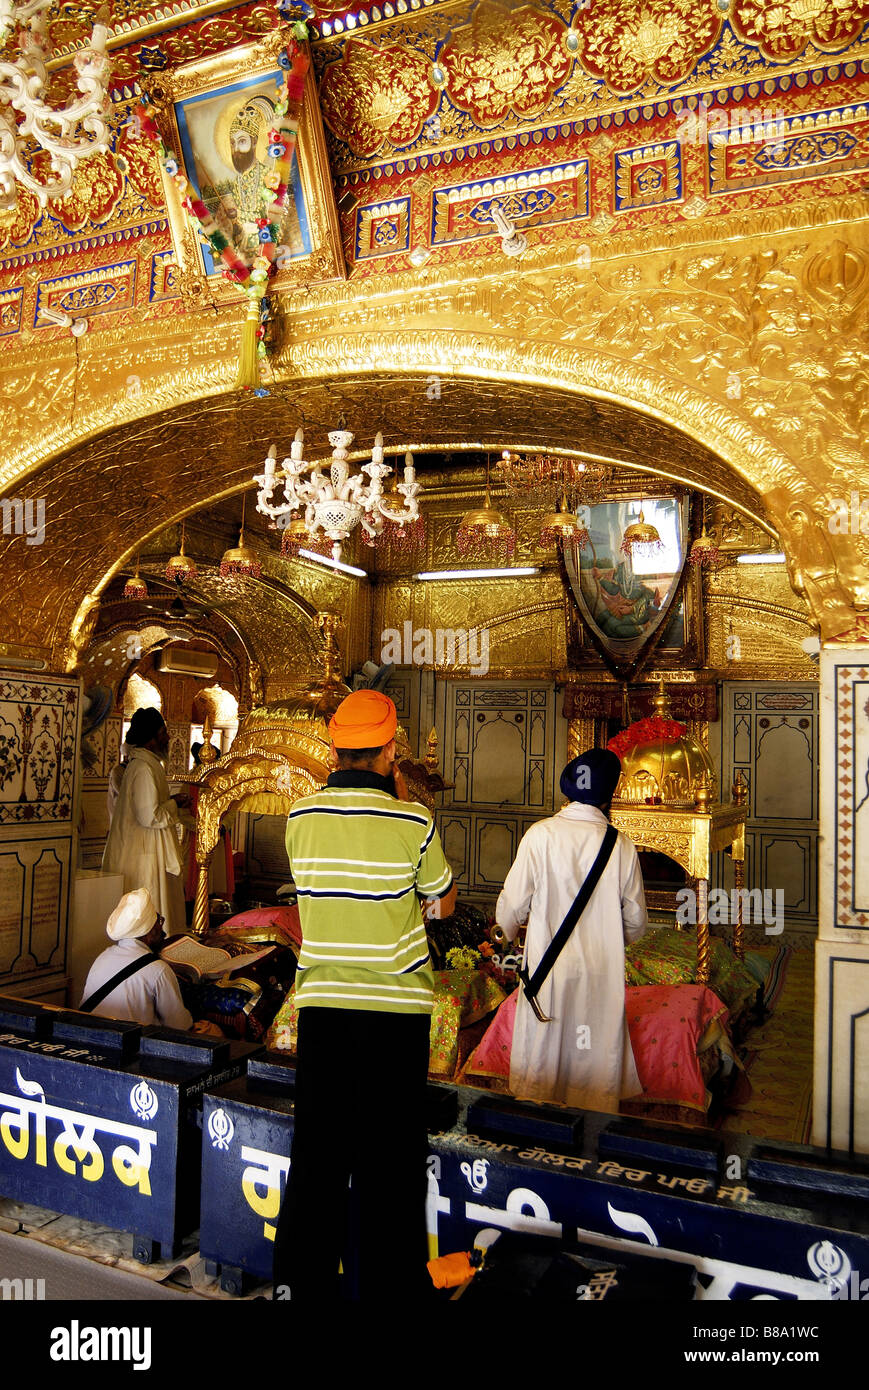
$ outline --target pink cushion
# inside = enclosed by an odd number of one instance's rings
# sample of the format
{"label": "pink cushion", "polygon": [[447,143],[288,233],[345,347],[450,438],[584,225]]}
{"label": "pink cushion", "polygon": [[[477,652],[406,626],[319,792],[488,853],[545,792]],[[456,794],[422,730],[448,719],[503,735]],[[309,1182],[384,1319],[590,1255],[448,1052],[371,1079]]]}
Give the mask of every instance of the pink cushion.
{"label": "pink cushion", "polygon": [[509,1077],[512,1039],[519,990],[515,989],[500,1006],[497,1013],[478,1046],[466,1064],[465,1073],[493,1077]]}
{"label": "pink cushion", "polygon": [[709,1024],[716,1018],[726,1023],[727,1009],[710,989],[697,985],[666,986],[654,985],[626,988],[626,1013],[634,1057],[646,1101],[676,1104],[704,1111],[707,1107],[706,1089],[698,1059],[697,1044]]}
{"label": "pink cushion", "polygon": [[297,906],[278,906],[252,909],[234,916],[220,926],[221,933],[237,929],[257,927],[272,927],[281,931],[289,941],[300,947],[302,940],[302,936],[299,915]]}

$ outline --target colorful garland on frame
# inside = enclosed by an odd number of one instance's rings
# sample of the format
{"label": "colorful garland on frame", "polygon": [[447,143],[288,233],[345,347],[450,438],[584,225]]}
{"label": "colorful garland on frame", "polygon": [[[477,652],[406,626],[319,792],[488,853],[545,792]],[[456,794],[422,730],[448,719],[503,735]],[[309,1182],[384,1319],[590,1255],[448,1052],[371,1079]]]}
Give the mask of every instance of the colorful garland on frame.
{"label": "colorful garland on frame", "polygon": [[240,284],[249,298],[248,312],[242,332],[237,388],[249,389],[259,386],[259,358],[267,356],[264,340],[267,313],[263,304],[269,279],[275,274],[281,216],[284,211],[301,116],[304,83],[310,60],[298,42],[309,37],[304,21],[293,24],[293,37],[278,58],[278,64],[288,72],[275,110],[275,126],[268,131],[270,167],[263,177],[262,212],[258,220],[260,252],[251,265],[236,251],[218,225],[216,220],[187,179],[174,152],[165,145],[155,122],[146,108],[147,94],[135,113],[143,135],[158,144],[162,168],[179,190],[183,209],[197,220],[217,259],[224,264],[223,277]]}

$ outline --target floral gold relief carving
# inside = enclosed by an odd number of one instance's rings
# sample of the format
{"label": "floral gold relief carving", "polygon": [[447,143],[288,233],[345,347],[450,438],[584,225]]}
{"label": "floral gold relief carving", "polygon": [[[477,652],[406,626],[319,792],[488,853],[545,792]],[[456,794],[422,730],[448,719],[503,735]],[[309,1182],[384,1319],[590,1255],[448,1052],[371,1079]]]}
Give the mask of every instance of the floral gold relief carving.
{"label": "floral gold relief carving", "polygon": [[758,46],[765,57],[775,62],[784,62],[797,58],[810,42],[827,53],[838,51],[858,36],[869,19],[869,0],[783,0],[779,3],[772,3],[768,0],[736,0],[731,9],[731,19],[735,32],[743,39]]}
{"label": "floral gold relief carving", "polygon": [[371,156],[388,140],[395,146],[408,145],[419,135],[425,122],[436,108],[440,97],[428,78],[430,65],[423,55],[406,48],[377,48],[366,41],[348,41],[341,60],[327,67],[320,85],[320,103],[324,122],[358,155]]}
{"label": "floral gold relief carving", "polygon": [[650,78],[663,84],[674,84],[688,75],[699,59],[713,47],[721,31],[723,18],[715,0],[646,0],[640,5],[624,0],[617,4],[610,0],[592,0],[586,8],[580,8],[573,22],[579,36],[581,61],[590,73],[605,80],[613,91],[625,94],[634,91]]}
{"label": "floral gold relief carving", "polygon": [[445,71],[450,99],[461,109],[468,112],[479,125],[490,128],[511,111],[520,116],[530,116],[543,110],[569,73],[573,60],[564,46],[565,25],[555,16],[528,6],[509,10],[489,0],[483,0],[476,9],[471,23],[457,30],[438,54],[438,65]]}

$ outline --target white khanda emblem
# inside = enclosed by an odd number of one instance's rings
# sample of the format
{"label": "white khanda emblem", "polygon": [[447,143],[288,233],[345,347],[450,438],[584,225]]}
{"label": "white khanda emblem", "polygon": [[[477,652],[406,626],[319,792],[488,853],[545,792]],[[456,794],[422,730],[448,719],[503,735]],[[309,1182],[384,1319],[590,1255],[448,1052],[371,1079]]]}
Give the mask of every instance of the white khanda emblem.
{"label": "white khanda emblem", "polygon": [[461,1171],[466,1178],[473,1191],[478,1194],[483,1192],[487,1185],[487,1171],[490,1161],[483,1159],[474,1159],[473,1165],[469,1162],[461,1163]]}
{"label": "white khanda emblem", "polygon": [[814,1243],[807,1253],[807,1262],[816,1279],[833,1288],[841,1288],[847,1283],[851,1268],[851,1263],[847,1255],[841,1248],[827,1240]]}
{"label": "white khanda emblem", "polygon": [[231,1119],[221,1107],[211,1112],[208,1122],[208,1131],[213,1147],[223,1151],[227,1151],[234,1134],[234,1125]]}
{"label": "white khanda emblem", "polygon": [[141,1080],[130,1092],[130,1104],[135,1114],[142,1120],[150,1120],[158,1111],[158,1097],[145,1080]]}

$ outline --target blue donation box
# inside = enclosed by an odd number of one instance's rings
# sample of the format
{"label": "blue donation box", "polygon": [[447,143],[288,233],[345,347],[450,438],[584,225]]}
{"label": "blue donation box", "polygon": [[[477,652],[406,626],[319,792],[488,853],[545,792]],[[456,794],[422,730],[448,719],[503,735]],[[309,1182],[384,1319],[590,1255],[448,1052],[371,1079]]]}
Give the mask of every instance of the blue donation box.
{"label": "blue donation box", "polygon": [[176,1253],[180,1236],[198,1225],[201,1151],[201,1113],[203,1092],[242,1073],[253,1046],[66,1012],[44,1010],[0,997],[0,1194],[134,1234],[133,1256],[145,1263]]}

